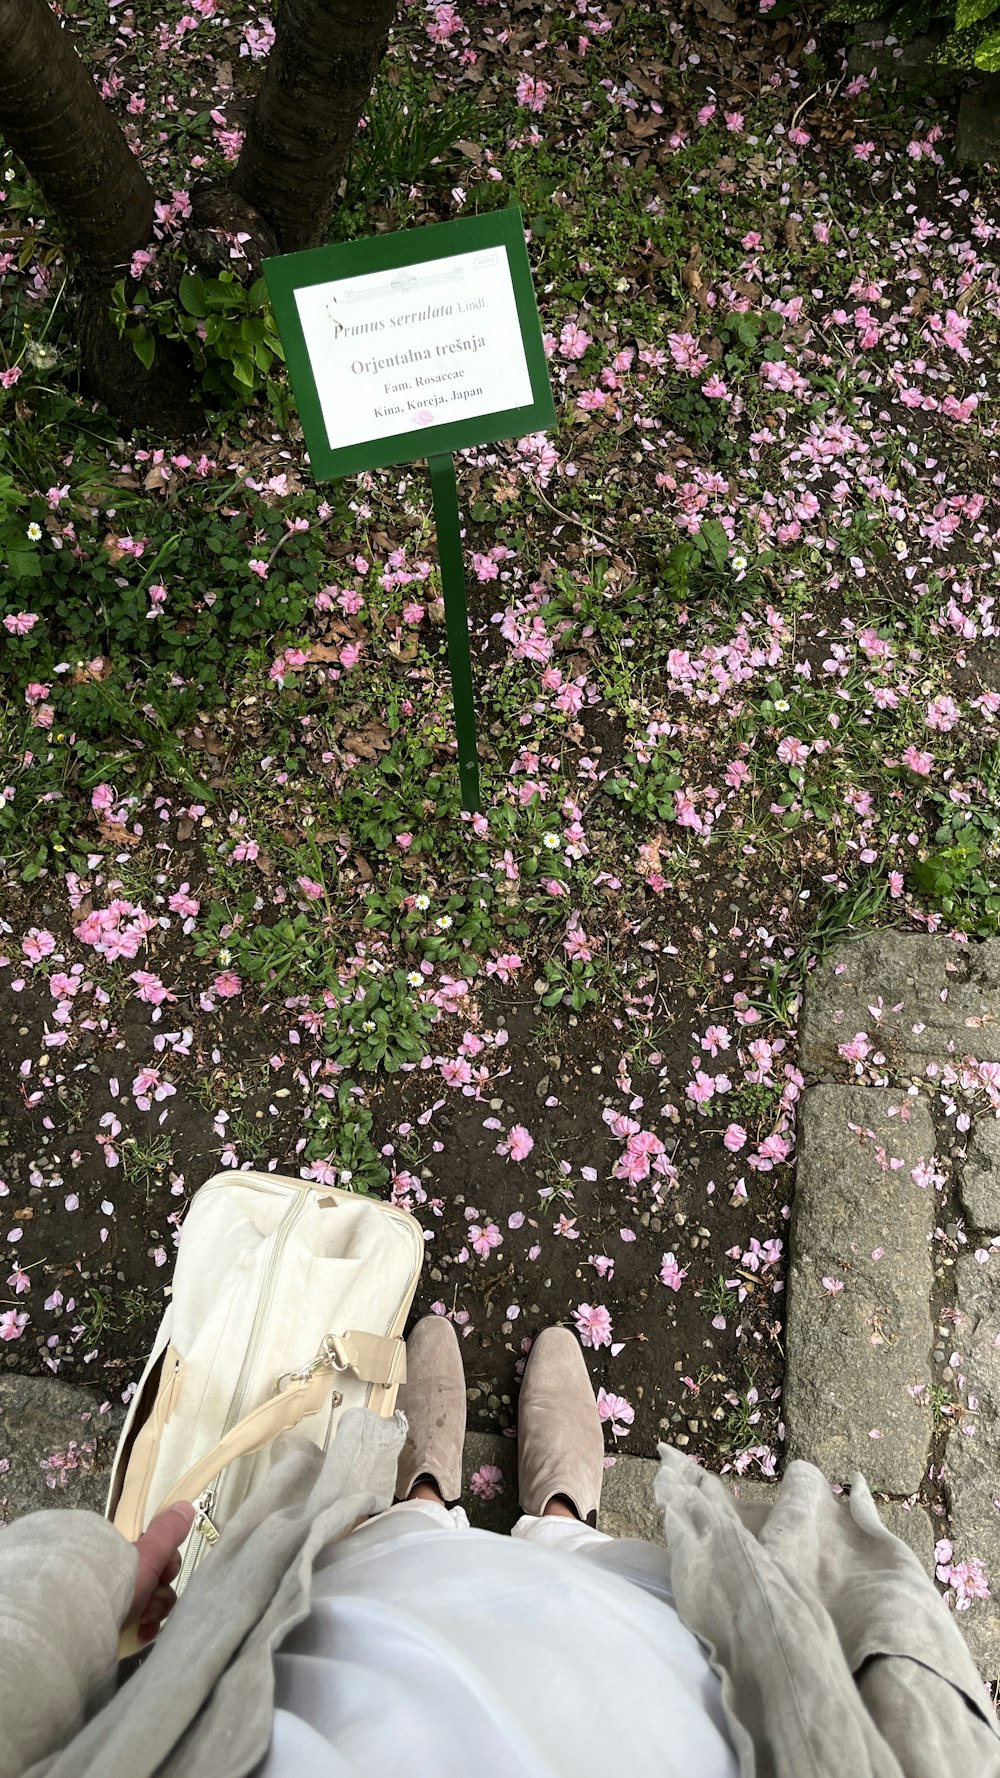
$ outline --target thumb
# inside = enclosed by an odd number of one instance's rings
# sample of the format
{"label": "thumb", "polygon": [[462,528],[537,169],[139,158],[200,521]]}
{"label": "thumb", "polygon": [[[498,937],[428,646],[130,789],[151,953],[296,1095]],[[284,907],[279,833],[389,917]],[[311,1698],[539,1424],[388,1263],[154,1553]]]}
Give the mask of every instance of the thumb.
{"label": "thumb", "polygon": [[179,1502],[157,1515],[136,1543],[139,1561],[136,1579],[135,1609],[141,1611],[154,1591],[167,1564],[190,1533],[196,1514],[191,1502]]}

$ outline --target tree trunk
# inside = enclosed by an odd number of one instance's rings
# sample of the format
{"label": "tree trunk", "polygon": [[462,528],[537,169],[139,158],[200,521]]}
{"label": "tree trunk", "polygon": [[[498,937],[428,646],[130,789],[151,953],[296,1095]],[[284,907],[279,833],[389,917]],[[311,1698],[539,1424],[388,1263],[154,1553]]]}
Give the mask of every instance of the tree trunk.
{"label": "tree trunk", "polygon": [[20,157],[62,223],[75,250],[84,284],[109,283],[127,267],[133,251],[148,244],[153,234],[154,192],[113,116],[101,98],[68,33],[61,26],[45,0],[0,0],[0,132],[9,148]]}
{"label": "tree trunk", "polygon": [[340,176],[346,165],[358,125],[387,45],[388,33],[396,8],[393,0],[283,0],[273,43],[231,186],[264,214],[276,233],[283,253],[311,247],[324,242]]}

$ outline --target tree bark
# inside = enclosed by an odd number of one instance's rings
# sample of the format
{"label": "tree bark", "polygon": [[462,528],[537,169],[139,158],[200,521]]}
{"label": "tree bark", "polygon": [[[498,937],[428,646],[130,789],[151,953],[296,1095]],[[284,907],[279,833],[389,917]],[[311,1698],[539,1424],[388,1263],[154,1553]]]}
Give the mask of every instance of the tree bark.
{"label": "tree bark", "polygon": [[46,0],[0,0],[0,133],[11,150],[20,157],[64,226],[77,256],[83,284],[109,283],[127,267],[133,251],[148,244],[153,232],[154,192],[118,125],[101,98],[69,35],[59,24]]}
{"label": "tree bark", "polygon": [[324,242],[340,176],[346,165],[358,125],[387,45],[388,33],[396,8],[393,0],[283,0],[276,34],[230,186],[260,210],[275,231],[283,253],[311,247]]}

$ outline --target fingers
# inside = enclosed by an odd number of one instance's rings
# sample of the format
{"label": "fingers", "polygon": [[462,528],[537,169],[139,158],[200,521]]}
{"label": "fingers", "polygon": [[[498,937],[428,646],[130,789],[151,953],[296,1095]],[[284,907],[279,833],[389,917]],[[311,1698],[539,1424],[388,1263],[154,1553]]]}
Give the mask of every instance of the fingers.
{"label": "fingers", "polygon": [[138,1638],[140,1645],[145,1646],[156,1637],[163,1622],[175,1605],[176,1597],[172,1587],[162,1585],[156,1588],[148,1601],[140,1619],[138,1627]]}
{"label": "fingers", "polygon": [[161,1585],[168,1585],[176,1579],[181,1567],[181,1557],[176,1551],[168,1560],[161,1572],[160,1581]]}
{"label": "fingers", "polygon": [[178,1549],[190,1532],[196,1511],[190,1502],[176,1504],[157,1516],[136,1543],[139,1560],[131,1621],[143,1621],[147,1605],[158,1586],[175,1578],[179,1570]]}

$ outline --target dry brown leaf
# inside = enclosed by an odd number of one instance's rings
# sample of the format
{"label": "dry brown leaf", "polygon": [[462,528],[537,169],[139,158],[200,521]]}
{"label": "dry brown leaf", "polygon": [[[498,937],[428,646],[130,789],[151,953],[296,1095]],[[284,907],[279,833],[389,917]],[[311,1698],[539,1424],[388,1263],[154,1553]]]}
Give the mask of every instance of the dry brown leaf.
{"label": "dry brown leaf", "polygon": [[140,836],[133,833],[123,826],[102,820],[98,824],[99,833],[102,839],[111,845],[132,848],[138,846],[141,842]]}
{"label": "dry brown leaf", "polygon": [[695,294],[703,288],[703,282],[700,273],[700,265],[703,251],[697,242],[692,245],[687,263],[682,269],[681,278],[685,288]]}
{"label": "dry brown leaf", "polygon": [[712,20],[729,24],[736,23],[738,14],[723,0],[700,0],[701,7]]}
{"label": "dry brown leaf", "polygon": [[345,749],[364,759],[372,760],[381,752],[387,751],[391,743],[388,729],[384,725],[374,724],[362,730],[347,731],[342,738],[342,743]]}
{"label": "dry brown leaf", "polygon": [[116,566],[124,559],[126,552],[119,547],[117,534],[109,533],[103,541],[103,545],[108,555],[109,560],[112,566]]}
{"label": "dry brown leaf", "polygon": [[194,750],[203,751],[214,757],[222,756],[226,751],[226,745],[218,739],[213,730],[203,729],[199,731],[189,731],[183,736],[187,746]]}
{"label": "dry brown leaf", "polygon": [[343,644],[329,644],[318,643],[311,645],[308,651],[309,661],[320,662],[339,661],[342,650]]}
{"label": "dry brown leaf", "polygon": [[663,127],[664,118],[654,115],[639,118],[635,113],[629,113],[626,127],[628,134],[637,140],[643,140],[652,136]]}
{"label": "dry brown leaf", "polygon": [[354,856],[353,862],[362,881],[369,883],[375,880],[370,867],[365,859],[360,853]]}
{"label": "dry brown leaf", "polygon": [[407,637],[399,640],[391,638],[387,639],[387,649],[392,658],[401,664],[410,664],[416,659],[419,651],[419,639],[414,633]]}
{"label": "dry brown leaf", "polygon": [[14,1220],[21,1222],[33,1220],[34,1211],[33,1207],[26,1207],[14,1212]]}
{"label": "dry brown leaf", "polygon": [[70,679],[69,683],[74,686],[107,678],[113,670],[113,663],[109,657],[99,656],[88,662],[81,663]]}
{"label": "dry brown leaf", "polygon": [[661,95],[661,84],[647,77],[633,67],[629,71],[630,83],[646,96],[655,99],[659,99]]}
{"label": "dry brown leaf", "polygon": [[179,841],[183,842],[190,838],[194,831],[194,821],[186,817],[182,817],[178,822],[177,835]]}

